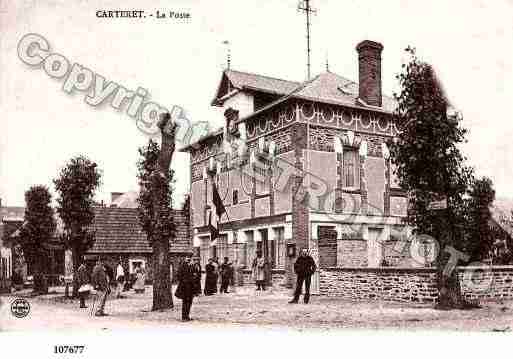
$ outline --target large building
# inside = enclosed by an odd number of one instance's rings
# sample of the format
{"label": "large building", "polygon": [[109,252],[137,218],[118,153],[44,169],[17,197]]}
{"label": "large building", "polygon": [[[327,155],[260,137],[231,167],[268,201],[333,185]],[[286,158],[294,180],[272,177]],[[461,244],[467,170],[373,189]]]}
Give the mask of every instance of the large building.
{"label": "large building", "polygon": [[[356,47],[360,81],[355,82],[328,71],[301,83],[227,69],[223,72],[212,105],[224,107],[226,120],[225,128],[204,137],[183,149],[191,154],[191,216],[194,233],[194,246],[198,248],[203,264],[210,257],[229,257],[240,267],[249,268],[257,250],[261,250],[272,266],[272,284],[292,285],[292,264],[300,248],[308,248],[318,262],[320,235],[330,229],[336,232],[336,267],[379,267],[383,265],[408,265],[405,258],[393,251],[388,251],[385,243],[391,243],[407,232],[402,220],[406,214],[407,196],[397,185],[386,144],[398,131],[392,115],[395,103],[393,99],[382,94],[381,67],[383,45],[372,41],[363,41]],[[212,209],[212,182],[215,182],[228,213],[220,218],[221,236],[214,241],[210,240],[208,223]],[[318,280],[314,278],[314,290],[318,285]]]}

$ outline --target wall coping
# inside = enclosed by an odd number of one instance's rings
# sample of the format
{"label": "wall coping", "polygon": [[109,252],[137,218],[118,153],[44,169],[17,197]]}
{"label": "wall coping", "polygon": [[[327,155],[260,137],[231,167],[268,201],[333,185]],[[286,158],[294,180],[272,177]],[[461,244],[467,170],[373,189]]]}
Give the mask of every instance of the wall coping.
{"label": "wall coping", "polygon": [[379,267],[381,268],[369,267],[325,267],[320,269],[320,271],[333,272],[361,272],[372,273],[376,272],[380,273],[387,272],[401,272],[420,273],[418,272],[427,273],[436,273],[436,268],[421,268],[399,267]]}
{"label": "wall coping", "polygon": [[[382,267],[378,268],[372,267],[325,267],[320,269],[320,271],[335,272],[346,272],[387,273],[395,272],[412,273],[436,273],[436,267],[417,267],[413,268],[409,267]],[[459,272],[463,272],[467,270],[481,270],[502,271],[513,272],[513,265],[503,265],[499,266],[458,266],[457,269]]]}

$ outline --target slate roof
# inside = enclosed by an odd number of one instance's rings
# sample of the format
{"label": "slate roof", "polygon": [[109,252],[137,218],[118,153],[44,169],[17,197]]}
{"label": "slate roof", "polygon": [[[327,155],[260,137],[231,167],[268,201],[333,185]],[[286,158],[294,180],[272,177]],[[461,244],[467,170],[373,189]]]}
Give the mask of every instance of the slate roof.
{"label": "slate roof", "polygon": [[[136,208],[102,207],[95,207],[95,218],[93,224],[93,228],[96,238],[92,248],[88,251],[89,254],[96,253],[151,253],[152,250],[148,243],[146,235],[139,225]],[[176,239],[170,243],[170,253],[188,253],[192,251],[192,242],[188,235],[188,227],[186,218],[183,211],[179,210],[175,210]]]}
{"label": "slate roof", "polygon": [[[341,105],[366,108],[365,105],[357,101],[359,92],[359,87],[357,83],[337,74],[327,71],[313,78],[312,80],[305,82],[288,95],[289,97],[298,98],[319,102]],[[393,112],[396,104],[394,99],[382,94],[382,105],[381,110],[387,112]],[[375,110],[380,108],[374,107],[370,107]]]}
{"label": "slate roof", "polygon": [[[310,101],[358,108],[387,113],[393,113],[396,106],[396,102],[392,97],[382,94],[382,106],[380,107],[366,105],[358,99],[359,89],[358,83],[332,72],[328,71],[324,72],[305,82],[299,82],[291,81],[250,73],[232,70],[225,70],[214,99],[211,105],[218,105],[221,97],[226,95],[222,91],[225,82],[229,81],[231,85],[238,90],[246,90],[257,91],[276,94],[281,96],[277,100],[267,105],[243,118],[240,118],[238,122],[243,122],[247,120],[258,113],[263,112],[291,98],[301,99]],[[197,140],[195,143],[199,143],[208,138],[222,134],[222,130],[217,130],[209,133]],[[180,151],[186,152],[192,147],[191,143],[190,145],[183,147]]]}
{"label": "slate roof", "polygon": [[255,90],[263,92],[281,95],[286,95],[298,87],[302,83],[272,77],[268,76],[233,70],[225,70],[214,99],[212,103],[215,104],[220,95],[220,91],[224,81],[228,80],[230,83],[230,87],[240,90]]}

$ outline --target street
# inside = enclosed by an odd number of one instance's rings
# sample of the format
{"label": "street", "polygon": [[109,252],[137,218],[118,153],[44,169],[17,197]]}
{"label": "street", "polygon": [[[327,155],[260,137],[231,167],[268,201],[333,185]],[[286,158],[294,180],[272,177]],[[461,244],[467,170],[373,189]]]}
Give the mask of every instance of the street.
{"label": "street", "polygon": [[[123,293],[127,297],[120,299],[108,299],[106,307],[107,317],[90,317],[90,308],[79,309],[78,300],[65,299],[61,288],[52,288],[53,294],[27,299],[32,307],[27,318],[15,318],[10,311],[10,304],[16,296],[3,296],[0,312],[0,331],[52,330],[64,330],[68,331],[167,328],[175,330],[188,330],[192,327],[221,327],[239,326],[269,329],[276,328],[286,328],[298,330],[311,329],[333,330],[342,329],[448,330],[487,331],[509,331],[513,326],[513,302],[483,304],[482,308],[475,310],[436,311],[429,305],[421,305],[378,302],[352,302],[335,298],[313,297],[310,305],[298,304],[288,304],[289,296],[287,291],[276,291],[257,292],[252,288],[237,288],[237,293],[226,294],[195,298],[191,313],[192,322],[182,323],[180,319],[181,301],[174,298],[175,309],[162,312],[150,312],[152,300],[151,287],[147,287],[145,294]],[[86,305],[91,306],[91,298]]]}

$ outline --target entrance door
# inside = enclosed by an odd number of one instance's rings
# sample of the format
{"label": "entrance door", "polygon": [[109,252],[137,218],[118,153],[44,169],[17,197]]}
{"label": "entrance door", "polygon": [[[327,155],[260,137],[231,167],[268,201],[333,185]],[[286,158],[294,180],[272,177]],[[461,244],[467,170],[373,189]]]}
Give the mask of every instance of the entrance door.
{"label": "entrance door", "polygon": [[273,266],[273,259],[271,247],[273,243],[269,241],[268,236],[268,229],[260,229],[261,243],[262,257],[266,260],[267,266],[266,275],[265,273],[266,281],[266,285],[272,285],[272,279],[271,270]]}
{"label": "entrance door", "polygon": [[384,242],[382,237],[383,235],[383,228],[369,228],[368,231],[367,247],[368,257],[368,267],[380,267],[382,262],[383,256],[383,244]]}

